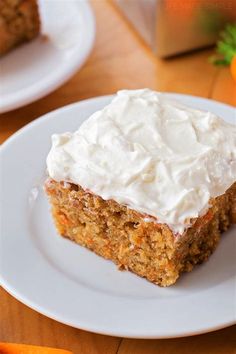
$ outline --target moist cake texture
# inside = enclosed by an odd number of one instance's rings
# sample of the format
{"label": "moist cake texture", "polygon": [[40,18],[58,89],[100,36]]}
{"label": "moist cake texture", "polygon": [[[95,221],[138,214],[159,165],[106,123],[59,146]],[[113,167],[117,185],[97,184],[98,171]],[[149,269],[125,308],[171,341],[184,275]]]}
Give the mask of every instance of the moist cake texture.
{"label": "moist cake texture", "polygon": [[31,40],[36,37],[39,33],[40,27],[40,22],[38,10],[37,1],[35,0],[0,0],[0,55],[4,54],[16,46],[24,42]]}
{"label": "moist cake texture", "polygon": [[52,147],[47,159],[48,172],[50,177],[44,185],[52,206],[52,212],[57,229],[60,234],[92,250],[103,257],[113,260],[120,268],[127,269],[161,286],[168,286],[175,283],[181,272],[192,270],[193,266],[207,259],[219,242],[220,234],[236,221],[236,126],[225,122],[211,113],[190,108],[170,100],[164,95],[146,89],[131,91],[121,91],[108,106],[92,115],[75,133],[68,133],[52,136]]}
{"label": "moist cake texture", "polygon": [[44,185],[52,206],[52,213],[57,230],[60,234],[93,251],[99,255],[116,263],[120,269],[130,270],[156,284],[163,286],[168,286],[174,284],[182,272],[192,270],[194,265],[201,263],[206,260],[215,249],[219,241],[221,232],[225,231],[232,223],[236,223],[236,184],[223,195],[217,198],[212,202],[212,206],[205,215],[196,219],[193,226],[187,230],[181,237],[176,237],[167,225],[154,222],[147,222],[145,216],[112,200],[106,201],[75,184],[60,182],[48,178]]}

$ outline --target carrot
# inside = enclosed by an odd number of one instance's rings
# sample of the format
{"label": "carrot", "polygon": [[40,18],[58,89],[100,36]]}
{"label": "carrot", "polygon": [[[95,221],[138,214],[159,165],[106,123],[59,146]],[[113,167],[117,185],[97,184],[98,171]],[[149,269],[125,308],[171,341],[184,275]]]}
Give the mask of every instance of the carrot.
{"label": "carrot", "polygon": [[235,55],[232,60],[230,66],[230,68],[231,74],[236,83],[236,55]]}
{"label": "carrot", "polygon": [[194,12],[200,6],[203,1],[204,0],[179,1],[181,0],[166,0],[165,5],[165,7],[168,13],[174,16],[178,16],[182,17],[189,18],[190,21],[193,19],[191,18]]}
{"label": "carrot", "polygon": [[230,69],[232,77],[235,81],[236,83],[236,23],[232,24],[230,24],[226,25],[225,30],[220,34],[220,38],[217,43],[217,55],[211,57],[210,60],[213,64],[217,65],[226,66],[230,66]]}
{"label": "carrot", "polygon": [[61,349],[57,349],[46,347],[28,345],[22,344],[4,343],[0,343],[0,354],[74,354],[70,351]]}
{"label": "carrot", "polygon": [[203,216],[203,220],[207,222],[211,220],[213,218],[213,214],[211,210],[210,210]]}
{"label": "carrot", "polygon": [[59,218],[62,225],[69,226],[70,224],[70,222],[68,218],[65,214],[60,212],[61,213],[58,213]]}

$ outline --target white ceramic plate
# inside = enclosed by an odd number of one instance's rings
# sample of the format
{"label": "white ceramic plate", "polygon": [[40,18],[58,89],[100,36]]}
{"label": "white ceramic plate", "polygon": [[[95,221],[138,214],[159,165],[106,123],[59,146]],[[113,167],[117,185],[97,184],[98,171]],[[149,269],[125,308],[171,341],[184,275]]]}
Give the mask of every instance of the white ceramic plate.
{"label": "white ceramic plate", "polygon": [[[45,160],[50,147],[50,134],[74,130],[94,111],[101,108],[111,100],[111,96],[83,101],[52,112],[26,126],[10,138],[1,148],[0,156],[1,178],[0,201],[1,205],[0,262],[0,283],[12,295],[30,307],[47,316],[69,325],[90,331],[111,335],[142,338],[159,338],[185,336],[211,331],[233,324],[235,319],[235,237],[236,227],[233,227],[223,235],[219,246],[208,262],[195,268],[193,272],[183,275],[174,287],[160,288],[129,272],[119,272],[113,263],[102,258],[68,240],[57,235],[50,215],[48,203],[42,188],[45,177]],[[173,97],[187,104],[216,113],[230,122],[235,122],[235,112],[233,107],[205,99],[173,94]]]}
{"label": "white ceramic plate", "polygon": [[42,28],[42,33],[46,35],[49,39],[45,40],[40,36],[36,39],[15,49],[0,59],[0,113],[15,109],[34,101],[46,95],[56,89],[66,81],[83,65],[91,50],[94,41],[95,33],[95,22],[93,14],[89,4],[87,0],[39,0]]}

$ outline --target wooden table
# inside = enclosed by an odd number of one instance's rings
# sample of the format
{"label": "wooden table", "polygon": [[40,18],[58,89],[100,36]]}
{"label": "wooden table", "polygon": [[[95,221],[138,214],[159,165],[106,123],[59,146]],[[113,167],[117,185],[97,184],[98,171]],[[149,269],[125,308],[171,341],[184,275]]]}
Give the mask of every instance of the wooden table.
{"label": "wooden table", "polygon": [[[208,63],[208,58],[212,51],[206,50],[168,60],[157,60],[112,4],[102,0],[93,0],[92,4],[94,9],[97,21],[97,35],[94,49],[85,66],[67,83],[55,92],[40,100],[23,108],[4,114],[0,116],[0,143],[21,127],[36,118],[54,109],[85,98],[112,93],[122,88],[139,88],[148,87],[162,91],[170,91],[184,93],[211,98],[236,106],[236,86],[231,77],[227,68],[215,68]],[[157,353],[162,354],[231,354],[236,353],[236,344],[235,340],[236,326],[212,333],[193,337],[165,340],[136,340],[102,336],[71,328],[47,318],[28,308],[0,289],[0,341],[18,342],[58,347],[70,349],[76,354],[101,354],[145,354]]]}

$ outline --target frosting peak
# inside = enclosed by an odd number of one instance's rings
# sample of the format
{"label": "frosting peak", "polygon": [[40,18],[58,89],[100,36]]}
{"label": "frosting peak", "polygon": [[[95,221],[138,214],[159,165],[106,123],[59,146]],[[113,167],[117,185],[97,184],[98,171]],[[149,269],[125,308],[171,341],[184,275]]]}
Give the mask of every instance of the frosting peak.
{"label": "frosting peak", "polygon": [[65,181],[72,182],[90,190],[104,199],[112,199],[142,213],[155,217],[158,222],[167,224],[176,233],[182,233],[189,224],[189,220],[205,213],[209,206],[209,200],[224,193],[236,181],[236,126],[228,123],[211,113],[194,109],[169,99],[166,95],[146,89],[142,90],[120,90],[110,104],[87,119],[75,133],[68,133],[52,136],[52,147],[47,159],[47,166],[50,177],[58,181]]}

